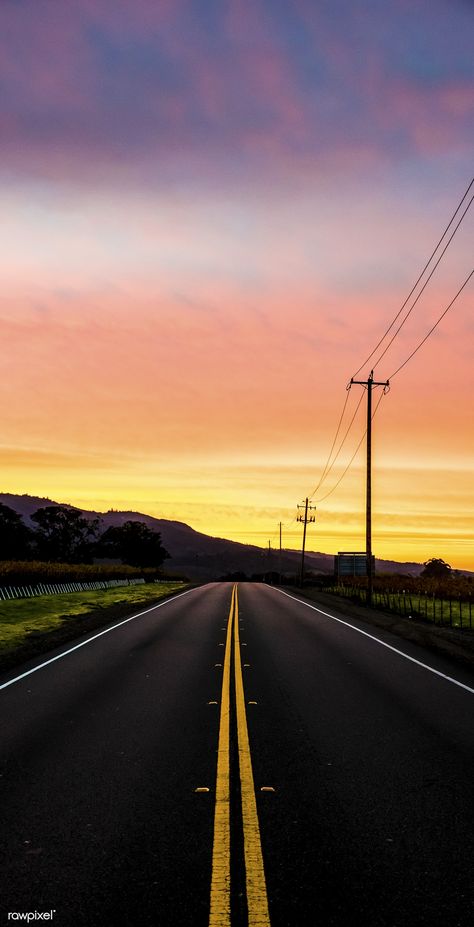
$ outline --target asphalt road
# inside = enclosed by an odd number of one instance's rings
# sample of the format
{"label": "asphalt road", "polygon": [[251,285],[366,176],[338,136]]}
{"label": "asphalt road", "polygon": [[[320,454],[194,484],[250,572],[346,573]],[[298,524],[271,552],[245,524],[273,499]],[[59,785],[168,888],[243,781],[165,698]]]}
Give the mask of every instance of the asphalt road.
{"label": "asphalt road", "polygon": [[211,584],[175,598],[103,633],[74,650],[71,644],[37,660],[41,668],[18,679],[34,662],[0,679],[1,886],[0,926],[16,920],[19,913],[51,914],[54,925],[155,925],[159,927],[242,927],[313,927],[365,925],[369,927],[471,927],[474,922],[473,861],[474,673],[332,609],[332,617],[275,589],[257,584],[240,584],[236,595],[231,584]]}

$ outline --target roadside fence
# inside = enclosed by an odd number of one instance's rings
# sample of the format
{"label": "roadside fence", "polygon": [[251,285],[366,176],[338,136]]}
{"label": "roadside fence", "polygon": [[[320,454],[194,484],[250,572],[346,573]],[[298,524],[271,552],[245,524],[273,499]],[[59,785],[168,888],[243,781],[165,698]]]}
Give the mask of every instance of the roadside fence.
{"label": "roadside fence", "polygon": [[[439,625],[457,628],[463,630],[472,630],[473,626],[472,605],[472,595],[462,598],[452,597],[448,598],[431,595],[385,590],[373,590],[372,599],[373,606],[388,611],[397,613],[409,619],[419,619]],[[366,604],[366,589],[344,584],[336,584],[325,588],[326,592],[347,597],[354,601]]]}
{"label": "roadside fence", "polygon": [[67,593],[106,589],[115,587],[136,585],[145,583],[145,578],[133,578],[129,579],[98,580],[91,582],[73,582],[49,584],[42,583],[38,583],[34,585],[10,586],[0,586],[0,599],[4,600],[25,598],[29,597],[47,595],[57,595]]}

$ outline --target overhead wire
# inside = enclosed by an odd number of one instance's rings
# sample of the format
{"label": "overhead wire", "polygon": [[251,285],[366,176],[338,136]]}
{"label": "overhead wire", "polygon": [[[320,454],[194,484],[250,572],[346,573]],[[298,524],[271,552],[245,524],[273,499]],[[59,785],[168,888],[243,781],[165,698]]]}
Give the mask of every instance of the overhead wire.
{"label": "overhead wire", "polygon": [[[367,434],[367,428],[366,428],[350,460],[341,476],[331,490],[320,499],[315,501],[319,504],[330,496],[338,487],[344,478],[351,466]],[[385,393],[386,392],[382,392],[372,414],[372,420],[373,420]]]}
{"label": "overhead wire", "polygon": [[[473,268],[451,301],[424,337],[404,361],[388,378],[389,381],[402,370],[425,343],[452,307],[471,279],[474,275],[474,268]],[[346,475],[352,464],[367,434],[366,428],[351,458],[339,479],[329,492],[315,502],[318,504],[326,500],[338,487]],[[326,475],[331,471],[336,461],[337,457],[348,434],[351,426],[354,420],[364,394],[362,393],[355,412],[345,436],[333,461]],[[375,416],[383,397],[386,394],[385,389],[381,394],[372,415],[372,421]],[[322,477],[317,488],[312,495],[311,499],[316,493],[323,481]]]}
{"label": "overhead wire", "polygon": [[[353,375],[354,379],[360,372],[376,353],[402,313],[415,291],[444,239],[470,191],[474,183],[474,178],[472,178],[456,209],[448,223],[441,237],[436,245],[407,297],[394,318],[375,347]],[[442,254],[444,254],[456,232],[472,202],[472,197],[468,206]]]}
{"label": "overhead wire", "polygon": [[[473,268],[451,301],[428,332],[406,359],[388,378],[390,380],[402,370],[419,350],[432,334],[449,311],[474,275],[474,268]],[[319,504],[330,496],[338,487],[344,478],[351,466],[367,434],[366,428],[350,460],[342,474],[332,489],[321,498],[315,501]],[[372,415],[373,420],[383,397],[386,394],[385,389],[381,394]],[[364,397],[362,392],[361,397]]]}
{"label": "overhead wire", "polygon": [[[472,178],[442,235],[411,290],[395,317],[376,346],[352,377],[357,375],[374,355],[383,342],[401,314],[412,296],[441,245],[474,184],[474,178]],[[427,278],[388,344],[374,363],[374,369],[387,352],[409,317],[427,286],[463,221],[474,200],[474,194],[470,199],[460,218]],[[363,393],[350,424],[335,456],[330,465],[329,464],[341,425],[343,414],[341,416],[328,460],[317,487],[313,492],[311,498],[315,495],[333,468],[352,425],[363,397]],[[472,274],[470,274],[448,307],[422,341],[395,373],[399,372],[421,347],[440,322],[467,284]],[[335,490],[350,467],[364,438],[364,435],[341,478],[335,485],[332,490],[318,501],[322,501]],[[348,395],[343,408],[344,413],[347,403]]]}
{"label": "overhead wire", "polygon": [[345,435],[340,444],[337,452],[329,468],[320,480],[318,485],[309,498],[313,498],[313,497],[332,470],[337,460],[351,429],[356,417],[362,401],[364,393],[361,393],[360,397],[351,420],[347,428]]}
{"label": "overhead wire", "polygon": [[[473,177],[429,258],[401,307],[377,344],[372,351],[353,375],[353,379],[374,356],[385,340],[410,300],[429,267],[474,184]],[[333,459],[332,455],[341,429],[349,398],[350,388],[349,384],[330,451],[319,481],[310,498],[314,497],[331,472],[348,437],[363,398],[362,393],[346,432]],[[434,274],[457,232],[474,200],[473,194],[431,271],[391,339],[373,365],[374,369],[380,362],[405,324]],[[429,338],[467,285],[474,273],[473,269],[449,304],[427,334],[401,365],[390,375],[389,380],[400,372]],[[340,485],[350,468],[367,434],[366,428],[352,456],[340,477],[330,491],[320,498],[315,500],[317,504],[326,500]],[[386,391],[383,390],[372,414],[372,421],[375,416]],[[296,514],[289,525],[285,526],[287,535],[292,525],[297,519]]]}
{"label": "overhead wire", "polygon": [[346,392],[346,396],[340,416],[336,431],[330,451],[320,479],[315,489],[311,495],[311,498],[317,492],[321,485],[325,477],[337,439],[342,423],[349,398],[350,390],[350,385]]}
{"label": "overhead wire", "polygon": [[402,321],[383,351],[374,363],[374,369],[378,365],[389,349],[406,322],[436,270],[450,244],[461,224],[474,199],[474,195],[470,201],[441,254],[422,287]]}
{"label": "overhead wire", "polygon": [[432,327],[421,341],[401,365],[389,377],[390,380],[402,370],[419,350],[428,339],[438,326],[447,313],[451,308],[474,274],[474,268],[459,289],[454,297]]}

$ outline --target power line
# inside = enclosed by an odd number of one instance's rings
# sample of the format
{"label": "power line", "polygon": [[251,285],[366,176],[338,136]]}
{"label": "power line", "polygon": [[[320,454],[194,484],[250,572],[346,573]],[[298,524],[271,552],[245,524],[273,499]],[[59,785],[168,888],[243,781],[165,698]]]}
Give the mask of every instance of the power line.
{"label": "power line", "polygon": [[374,364],[374,368],[385,355],[407,320],[427,286],[438,266],[464,218],[474,199],[474,195],[470,201],[441,254],[413,303],[387,345]]}
{"label": "power line", "polygon": [[418,351],[427,340],[437,327],[457,299],[468,283],[471,278],[474,274],[474,268],[468,276],[452,300],[429,331],[423,339],[400,366],[391,375],[389,379],[393,379],[394,376],[400,372]]}
{"label": "power line", "polygon": [[[394,318],[375,347],[352,377],[351,382],[376,353],[401,315],[413,295],[441,245],[474,184],[474,178],[472,178],[458,205],[424,267],[407,297]],[[350,384],[349,384],[331,448],[319,481],[310,498],[314,497],[331,472],[348,437],[363,398],[362,394],[343,438],[334,457],[332,457],[342,425],[349,398]],[[457,232],[474,200],[473,194],[431,271],[397,329],[375,363],[374,367],[380,363],[416,306]],[[427,334],[407,358],[390,377],[390,379],[402,370],[422,346],[438,326],[474,274],[474,269],[464,282],[453,299]],[[319,503],[326,500],[340,485],[350,468],[370,428],[370,424],[377,412],[386,389],[379,398],[368,424],[350,460],[332,489],[317,501]],[[287,533],[291,534],[288,530],[296,519],[287,526]],[[386,387],[390,386],[387,380]],[[373,382],[373,371],[371,377]]]}
{"label": "power line", "polygon": [[[354,375],[353,379],[373,356],[381,345],[403,311],[417,287],[443,241],[474,183],[474,177],[470,182],[457,207],[436,246],[409,294],[392,322],[374,349]],[[332,470],[344,445],[356,416],[362,397],[359,401],[358,405],[336,454],[331,460],[344,417],[349,397],[350,385],[349,385],[332,444],[326,463],[318,483],[310,498],[314,497]],[[474,199],[473,195],[431,272],[407,313],[386,347],[375,363],[374,368],[385,355],[407,320],[432,277],[461,224]]]}
{"label": "power line", "polygon": [[[366,428],[350,460],[341,476],[331,490],[324,496],[320,499],[315,501],[319,504],[326,500],[338,487],[344,478],[351,466],[367,434],[367,430]],[[383,392],[380,396],[372,415],[372,421],[375,416],[385,393]]]}
{"label": "power line", "polygon": [[[429,266],[448,231],[474,183],[474,177],[469,184],[463,196],[437,244],[407,297],[396,315],[375,347],[358,369],[353,375],[354,379],[358,374],[372,358],[387,336],[408,303]],[[462,221],[472,202],[472,197],[460,221]],[[449,245],[460,223],[458,225],[443,253]]]}
{"label": "power line", "polygon": [[315,489],[311,495],[311,498],[319,489],[325,477],[334,448],[342,423],[347,405],[349,397],[350,389],[349,385],[346,390],[346,396],[340,416],[336,431],[332,445],[324,468],[320,479]]}
{"label": "power line", "polygon": [[342,481],[352,464],[364,440],[366,434],[366,430],[362,436],[351,459],[345,469],[343,473],[332,489],[324,496],[320,499],[316,500],[318,504],[324,501],[335,491]]}
{"label": "power line", "polygon": [[311,495],[310,499],[315,495],[318,490],[333,468],[352,427],[361,404],[363,398],[363,394],[361,394],[355,410],[347,429],[343,439],[333,460],[329,468],[325,474],[321,478],[318,485]]}
{"label": "power line", "polygon": [[[474,275],[474,268],[469,274],[449,304],[422,340],[399,367],[390,375],[389,381],[402,370],[419,350],[428,339],[454,304],[469,282]],[[338,487],[343,480],[353,463],[367,434],[366,428],[352,456],[340,477],[330,491],[315,501],[319,504],[327,499]],[[346,434],[332,463],[328,470],[326,465],[327,474],[324,472],[317,487],[310,498],[313,498],[323,481],[332,469],[343,444],[346,439],[355,417],[363,397],[362,393],[354,415],[348,428]],[[372,421],[375,416],[382,400],[386,392],[384,391],[379,398],[372,415]],[[341,415],[335,439],[328,460],[329,461],[332,453],[343,416]],[[347,396],[343,411],[344,413],[347,402]]]}

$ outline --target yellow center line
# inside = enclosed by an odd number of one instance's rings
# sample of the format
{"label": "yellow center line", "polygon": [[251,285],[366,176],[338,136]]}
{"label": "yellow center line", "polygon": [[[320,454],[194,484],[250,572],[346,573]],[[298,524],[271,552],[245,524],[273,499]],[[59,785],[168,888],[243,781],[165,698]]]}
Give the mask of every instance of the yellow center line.
{"label": "yellow center line", "polygon": [[230,675],[232,636],[232,624],[237,587],[233,586],[227,629],[223,673],[218,751],[214,828],[209,927],[230,927],[231,921],[230,894],[230,756],[229,752],[230,740]]}
{"label": "yellow center line", "polygon": [[230,828],[230,676],[232,641],[232,629],[234,633],[234,660],[239,767],[241,790],[241,806],[244,842],[244,856],[246,876],[246,889],[249,927],[270,927],[270,922],[262,852],[246,716],[238,622],[238,601],[237,586],[233,585],[227,628],[223,674],[218,750],[211,887],[209,927],[231,927]]}
{"label": "yellow center line", "polygon": [[249,927],[269,927],[270,922],[260,834],[250,751],[245,705],[238,623],[238,603],[237,586],[234,592],[234,658],[239,764],[241,787],[242,815],[244,839],[244,854],[246,874],[246,887]]}

